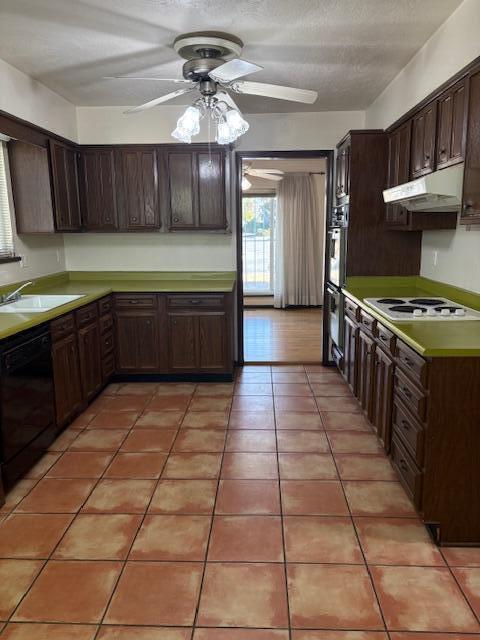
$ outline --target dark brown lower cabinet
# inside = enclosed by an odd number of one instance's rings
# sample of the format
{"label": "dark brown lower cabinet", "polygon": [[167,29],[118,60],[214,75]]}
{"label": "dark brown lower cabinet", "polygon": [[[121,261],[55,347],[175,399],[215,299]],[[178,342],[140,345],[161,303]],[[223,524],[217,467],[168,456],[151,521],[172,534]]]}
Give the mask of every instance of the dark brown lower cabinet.
{"label": "dark brown lower cabinet", "polygon": [[376,430],[377,435],[381,440],[387,454],[390,449],[392,414],[393,380],[394,365],[392,357],[385,351],[380,346],[376,346],[375,351],[374,378],[372,398],[372,422]]}
{"label": "dark brown lower cabinet", "polygon": [[100,335],[98,319],[78,330],[78,341],[79,357],[82,386],[84,400],[89,401],[96,395],[102,386],[103,381],[100,346]]}
{"label": "dark brown lower cabinet", "polygon": [[176,312],[168,311],[169,342],[169,371],[176,373],[189,372],[212,373],[227,373],[231,367],[228,345],[228,331],[227,316],[225,312],[198,313],[194,312]]}
{"label": "dark brown lower cabinet", "polygon": [[56,422],[58,427],[62,427],[68,423],[72,418],[78,414],[83,404],[82,384],[81,384],[79,364],[79,354],[76,333],[71,333],[66,336],[52,342],[52,357],[54,381],[56,413]]}
{"label": "dark brown lower cabinet", "polygon": [[437,542],[442,545],[480,546],[480,467],[478,463],[480,404],[480,357],[423,357],[390,330],[377,321],[366,327],[365,322],[370,316],[359,304],[347,298],[345,321],[345,361],[348,365],[346,378],[351,380],[351,371],[357,370],[357,395],[364,411],[382,441],[400,481],[415,507]]}
{"label": "dark brown lower cabinet", "polygon": [[372,419],[372,405],[373,397],[374,373],[375,340],[360,329],[358,336],[358,375],[357,396],[365,413],[370,420]]}
{"label": "dark brown lower cabinet", "polygon": [[346,381],[355,395],[357,395],[357,355],[358,335],[359,331],[358,324],[352,318],[345,314],[344,319],[344,341],[343,374]]}
{"label": "dark brown lower cabinet", "polygon": [[118,373],[153,373],[158,372],[160,364],[159,359],[158,313],[156,309],[121,310],[117,308],[115,316],[116,334],[116,368]]}

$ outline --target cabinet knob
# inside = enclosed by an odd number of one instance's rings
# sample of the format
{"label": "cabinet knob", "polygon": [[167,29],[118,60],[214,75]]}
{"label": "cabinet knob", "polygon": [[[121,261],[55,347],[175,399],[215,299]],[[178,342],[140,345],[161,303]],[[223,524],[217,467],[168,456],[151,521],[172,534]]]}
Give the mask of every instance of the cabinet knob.
{"label": "cabinet knob", "polygon": [[173,220],[174,223],[176,223],[180,222],[180,218],[178,217],[174,217]]}
{"label": "cabinet knob", "polygon": [[401,426],[407,431],[409,430],[410,426],[408,422],[406,420],[402,419],[401,422]]}
{"label": "cabinet knob", "polygon": [[105,220],[106,222],[110,222],[111,220],[111,218],[110,217],[106,217]]}
{"label": "cabinet knob", "polygon": [[137,220],[137,217],[132,217],[131,220],[133,222],[137,222],[138,218]]}
{"label": "cabinet knob", "polygon": [[466,211],[470,210],[473,206],[472,204],[467,202],[463,206],[463,210]]}
{"label": "cabinet knob", "polygon": [[399,464],[400,468],[404,471],[406,472],[408,469],[408,467],[404,459],[400,459]]}
{"label": "cabinet knob", "polygon": [[139,303],[139,300],[133,299],[131,301],[130,299],[130,304],[135,305]]}

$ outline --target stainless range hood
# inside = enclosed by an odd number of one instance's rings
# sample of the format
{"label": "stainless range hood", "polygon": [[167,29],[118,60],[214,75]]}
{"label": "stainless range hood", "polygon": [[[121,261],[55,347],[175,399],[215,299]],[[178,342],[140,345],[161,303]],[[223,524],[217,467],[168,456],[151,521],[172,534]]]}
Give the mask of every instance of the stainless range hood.
{"label": "stainless range hood", "polygon": [[463,164],[458,164],[432,173],[415,180],[383,191],[384,203],[389,204],[399,204],[411,211],[433,212],[459,211],[461,207],[463,186]]}

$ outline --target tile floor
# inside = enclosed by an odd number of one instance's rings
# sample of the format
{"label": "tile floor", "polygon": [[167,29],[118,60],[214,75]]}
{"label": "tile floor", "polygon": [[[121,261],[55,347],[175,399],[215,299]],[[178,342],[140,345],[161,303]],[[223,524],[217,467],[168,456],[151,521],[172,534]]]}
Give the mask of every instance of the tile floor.
{"label": "tile floor", "polygon": [[60,437],[27,476],[14,487],[0,513],[0,640],[387,640],[447,640],[480,638],[480,549],[437,549],[431,542],[375,438],[338,373],[318,366],[245,367],[233,384],[112,384]]}

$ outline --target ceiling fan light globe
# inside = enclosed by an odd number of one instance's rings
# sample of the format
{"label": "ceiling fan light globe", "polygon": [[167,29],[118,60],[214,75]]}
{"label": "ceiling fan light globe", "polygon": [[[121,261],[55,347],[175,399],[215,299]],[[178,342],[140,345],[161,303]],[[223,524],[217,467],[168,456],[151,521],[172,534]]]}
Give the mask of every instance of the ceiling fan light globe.
{"label": "ceiling fan light globe", "polygon": [[177,129],[182,132],[189,136],[197,135],[200,131],[200,111],[197,107],[189,106],[184,113],[177,122]]}
{"label": "ceiling fan light globe", "polygon": [[225,118],[227,123],[231,129],[234,129],[237,133],[237,138],[247,132],[249,128],[249,123],[242,117],[238,111],[234,109],[230,109],[226,114]]}
{"label": "ceiling fan light globe", "polygon": [[246,190],[250,189],[252,185],[250,181],[244,176],[243,176],[241,184],[242,190]]}
{"label": "ceiling fan light globe", "polygon": [[181,130],[177,127],[173,132],[172,130],[171,136],[176,139],[183,143],[187,143],[190,144],[191,142],[191,136],[186,133],[182,130]]}

